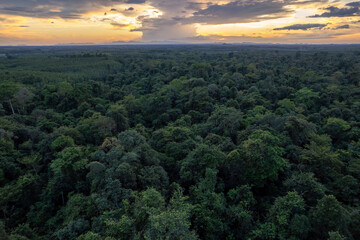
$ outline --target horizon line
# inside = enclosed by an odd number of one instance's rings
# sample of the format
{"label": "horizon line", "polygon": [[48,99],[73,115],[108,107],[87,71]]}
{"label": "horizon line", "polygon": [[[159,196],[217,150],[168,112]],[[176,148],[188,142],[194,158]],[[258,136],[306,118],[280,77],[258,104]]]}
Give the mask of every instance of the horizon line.
{"label": "horizon line", "polygon": [[165,42],[167,41],[161,42],[162,41],[156,42],[133,42],[129,42],[119,43],[72,43],[50,44],[38,44],[40,45],[33,44],[1,45],[0,43],[0,47],[68,47],[75,46],[73,47],[86,46],[142,46],[146,45],[151,46],[159,45],[157,46],[165,45],[169,46],[174,45],[273,45],[280,46],[278,45],[289,46],[297,45],[299,46],[303,45],[304,46],[330,46],[328,45],[337,46],[345,46],[360,45],[360,43],[268,43],[246,42],[233,43],[225,42],[210,42],[198,43],[176,42]]}

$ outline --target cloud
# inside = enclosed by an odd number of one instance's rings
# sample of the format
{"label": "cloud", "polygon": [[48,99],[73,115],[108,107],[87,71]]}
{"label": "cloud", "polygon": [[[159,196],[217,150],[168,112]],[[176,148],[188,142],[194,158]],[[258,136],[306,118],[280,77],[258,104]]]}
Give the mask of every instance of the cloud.
{"label": "cloud", "polygon": [[142,4],[146,2],[146,0],[128,0],[126,1],[125,2],[125,3],[134,4]]}
{"label": "cloud", "polygon": [[328,11],[321,14],[317,14],[312,16],[308,16],[311,18],[316,18],[323,17],[321,18],[340,17],[344,17],[359,16],[360,14],[359,2],[355,2],[347,4],[348,7],[340,8],[332,6],[323,9]]}
{"label": "cloud", "polygon": [[0,12],[4,14],[14,15],[21,16],[30,17],[45,18],[58,17],[66,19],[72,19],[81,18],[81,14],[73,11],[71,10],[53,11],[51,7],[44,7],[40,8],[36,6],[19,7],[15,6],[5,7],[1,7],[2,5],[0,4]]}
{"label": "cloud", "polygon": [[192,25],[182,24],[174,20],[170,19],[164,19],[160,18],[154,19],[145,18],[142,23],[142,27],[140,28],[131,30],[132,32],[136,31],[140,31],[143,33],[142,40],[147,41],[158,41],[183,38],[191,37],[196,35],[196,28]]}
{"label": "cloud", "polygon": [[336,29],[349,29],[350,27],[350,25],[348,24],[344,25],[342,25],[335,28]]}
{"label": "cloud", "polygon": [[346,4],[346,6],[356,7],[360,7],[360,2],[353,2]]}
{"label": "cloud", "polygon": [[129,24],[115,23],[110,23],[112,26],[118,29],[122,29],[131,26]]}
{"label": "cloud", "polygon": [[257,1],[239,0],[220,5],[218,4],[210,4],[207,8],[199,10],[193,13],[193,16],[186,18],[175,18],[178,20],[185,23],[194,23],[215,24],[219,24],[238,23],[260,21],[260,20],[276,18],[283,17],[287,15],[293,11],[286,8],[286,1],[272,1],[268,0],[262,1],[257,0]]}
{"label": "cloud", "polygon": [[259,22],[265,20],[274,19],[291,16],[298,6],[304,6],[310,4],[323,4],[329,2],[328,0],[226,0],[211,0],[152,0],[148,3],[163,14],[157,18],[150,18],[147,16],[140,16],[136,19],[141,23],[142,27],[130,31],[142,31],[144,41],[155,41],[184,38],[185,39],[197,36],[197,24],[206,25]]}
{"label": "cloud", "polygon": [[[27,0],[0,0],[0,12],[3,14],[15,15],[20,16],[40,18],[52,18],[75,19],[80,19],[84,13],[98,10],[103,7],[112,7],[116,5],[121,4],[142,4],[146,2],[146,0],[78,0],[74,1],[66,0],[35,0],[31,1]],[[111,11],[117,10],[112,8]]]}
{"label": "cloud", "polygon": [[324,40],[322,41],[334,39],[340,36],[344,36],[348,34],[344,33],[342,33],[331,31],[332,32],[328,32],[324,31],[323,34],[320,35],[316,33],[317,34],[311,33],[307,34],[297,33],[290,33],[286,35],[286,37],[288,40],[292,40],[291,39],[296,41],[301,40]]}
{"label": "cloud", "polygon": [[[50,23],[58,18],[67,19],[83,19],[89,23],[104,22],[114,29],[127,29],[131,32],[142,32],[142,41],[164,41],[168,40],[185,41],[202,41],[206,42],[221,41],[227,41],[231,42],[260,40],[259,36],[263,33],[263,41],[267,41],[267,36],[273,38],[272,34],[263,32],[269,30],[268,25],[254,24],[257,34],[254,34],[250,28],[245,27],[244,32],[233,35],[249,34],[246,36],[229,36],[211,35],[211,29],[221,29],[217,27],[203,25],[210,25],[260,22],[266,20],[287,17],[294,17],[294,13],[303,8],[307,10],[316,6],[324,6],[319,14],[310,17],[355,16],[360,16],[360,1],[328,0],[0,0],[0,13],[9,15],[48,19]],[[308,24],[298,24],[287,26],[284,18],[284,27],[278,27],[274,30],[289,30],[290,32],[276,33],[282,36],[296,33],[306,35],[313,32],[296,32],[292,30],[322,29],[321,35],[325,35],[329,32],[335,33],[333,26],[325,27],[329,24],[316,24],[310,19]],[[106,10],[108,16],[98,16],[91,13],[100,13]],[[16,27],[21,24],[29,24],[29,22],[21,21],[12,24]],[[5,25],[10,20],[0,19],[0,25]],[[335,25],[347,24],[352,22],[344,21]],[[36,26],[31,23],[31,30],[36,31]],[[336,29],[347,29],[346,25],[342,25]],[[332,6],[323,5],[328,3],[339,4]],[[198,35],[200,32],[208,34],[206,36]],[[140,36],[140,34],[133,34],[128,36]],[[223,31],[232,34],[231,30]],[[77,24],[76,20],[69,23]],[[131,23],[131,27],[127,24],[121,22]],[[141,26],[134,30],[134,26]],[[261,30],[256,29],[259,25]],[[345,31],[339,31],[345,33],[350,31]]]}
{"label": "cloud", "polygon": [[250,42],[248,41],[255,42],[263,42],[267,40],[260,36],[250,36],[246,35],[236,36],[225,36],[214,34],[210,35],[206,35],[208,36],[200,35],[183,39],[177,39],[180,40],[184,40],[188,42],[199,43],[218,42],[234,43],[245,42]]}
{"label": "cloud", "polygon": [[328,25],[329,24],[315,24],[312,23],[308,24],[296,24],[288,26],[287,26],[280,28],[279,28],[272,29],[277,31],[280,30],[301,30],[318,29],[322,29]]}

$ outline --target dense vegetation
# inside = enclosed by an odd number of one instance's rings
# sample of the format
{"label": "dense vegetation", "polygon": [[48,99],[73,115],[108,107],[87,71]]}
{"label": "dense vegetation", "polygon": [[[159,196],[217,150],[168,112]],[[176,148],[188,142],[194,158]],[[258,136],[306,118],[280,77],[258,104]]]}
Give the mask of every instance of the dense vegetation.
{"label": "dense vegetation", "polygon": [[0,239],[8,240],[45,239],[73,240],[122,239],[228,239],[278,239],[282,240],[321,239],[360,239],[360,84],[360,49],[307,49],[301,52],[288,49],[261,49],[236,46],[173,47],[147,47],[116,49],[107,48],[102,51],[75,48],[42,52],[36,49],[26,53],[19,51],[0,57]]}

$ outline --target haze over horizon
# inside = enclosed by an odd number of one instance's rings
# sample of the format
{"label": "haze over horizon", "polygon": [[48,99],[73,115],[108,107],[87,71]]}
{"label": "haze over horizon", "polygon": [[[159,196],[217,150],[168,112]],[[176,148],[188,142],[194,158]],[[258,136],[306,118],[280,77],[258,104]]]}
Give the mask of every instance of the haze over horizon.
{"label": "haze over horizon", "polygon": [[230,43],[252,42],[257,43],[309,44],[347,44],[360,43],[360,1],[337,0],[333,1],[323,0],[318,1],[308,0],[216,0],[212,1],[200,0],[82,0],[75,1],[62,0],[2,0],[0,4],[0,45],[45,45],[68,44],[109,44],[135,42],[150,43],[154,42],[207,43],[219,42]]}

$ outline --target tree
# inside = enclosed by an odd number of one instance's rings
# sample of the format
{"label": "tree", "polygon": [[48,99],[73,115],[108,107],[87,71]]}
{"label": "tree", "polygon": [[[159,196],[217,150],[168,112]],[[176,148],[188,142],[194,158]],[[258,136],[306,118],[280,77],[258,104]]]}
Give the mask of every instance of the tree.
{"label": "tree", "polygon": [[[195,134],[189,128],[185,127],[171,126],[166,127],[153,132],[151,140],[151,144],[154,148],[154,149],[167,155],[174,158],[177,162],[178,161],[186,157],[186,155],[190,152],[196,147]],[[171,166],[174,167],[176,166]]]}
{"label": "tree", "polygon": [[314,174],[310,172],[308,173],[304,172],[295,172],[291,177],[285,181],[284,180],[284,185],[291,191],[295,191],[306,200],[306,203],[311,205],[315,205],[319,199],[321,199],[325,194],[326,188],[320,183],[318,181],[314,176]]}
{"label": "tree", "polygon": [[289,116],[286,120],[285,125],[285,129],[288,133],[294,144],[302,146],[304,144],[310,139],[311,135],[315,133],[316,132],[315,125],[311,123],[308,122],[303,115],[298,115],[296,116]]}
{"label": "tree", "polygon": [[79,219],[75,221],[73,221],[71,222],[64,227],[54,233],[53,237],[55,237],[60,240],[76,240],[76,238],[85,233],[90,229],[90,225],[89,221],[83,219]]}
{"label": "tree", "polygon": [[273,223],[276,227],[277,239],[307,239],[308,232],[310,231],[310,224],[309,220],[306,215],[305,208],[306,206],[304,200],[295,192],[289,192],[286,196],[282,197],[278,197],[273,205],[269,211],[269,221]]}
{"label": "tree", "polygon": [[251,190],[251,187],[247,185],[243,185],[229,190],[227,194],[227,198],[228,208],[226,214],[228,217],[227,221],[229,224],[230,229],[233,229],[232,234],[235,239],[245,239],[249,232],[253,229],[255,217],[253,215],[253,211],[252,211],[255,206],[256,202],[255,198]]}
{"label": "tree", "polygon": [[180,186],[175,186],[175,190],[171,199],[168,205],[165,210],[158,214],[150,215],[149,220],[149,226],[146,230],[144,234],[144,239],[162,239],[166,240],[170,239],[179,240],[194,240],[198,239],[198,238],[195,232],[190,230],[190,224],[191,211],[193,208],[193,206],[187,202],[187,197],[183,197],[183,192]]}
{"label": "tree", "polygon": [[124,106],[120,105],[112,105],[108,110],[106,113],[106,116],[111,118],[115,121],[117,132],[120,132],[126,130],[129,126],[128,120],[127,117],[127,112]]}
{"label": "tree", "polygon": [[193,77],[204,78],[202,79],[208,80],[209,76],[210,72],[211,74],[211,70],[212,70],[210,65],[205,63],[195,63],[190,67],[190,71]]}
{"label": "tree", "polygon": [[326,123],[324,127],[325,132],[331,136],[334,140],[337,140],[345,138],[345,132],[349,130],[350,130],[351,126],[345,121],[341,119],[335,118],[329,118]]}
{"label": "tree", "polygon": [[296,111],[296,107],[294,102],[291,100],[287,98],[281,100],[277,102],[278,108],[276,109],[276,113],[283,115],[292,113]]}
{"label": "tree", "polygon": [[15,92],[14,99],[24,113],[25,110],[25,105],[31,101],[34,96],[34,94],[26,88],[24,87],[20,87],[16,93]]}
{"label": "tree", "polygon": [[118,221],[114,220],[106,220],[106,235],[109,236],[113,237],[120,240],[124,240],[131,239],[134,237],[135,233],[135,220],[131,218],[126,215],[123,215]]}
{"label": "tree", "polygon": [[165,208],[165,201],[162,195],[154,189],[150,188],[140,193],[136,196],[135,202],[133,206],[133,214],[135,221],[134,227],[135,226],[137,230],[144,229],[144,227],[148,225],[149,217],[152,215],[161,213]]}
{"label": "tree", "polygon": [[180,171],[180,177],[184,182],[189,184],[193,183],[197,183],[204,175],[207,168],[216,170],[219,166],[219,165],[223,163],[225,156],[222,152],[215,148],[204,145],[199,145],[198,147],[188,154],[188,155],[184,160],[180,161],[181,168]]}
{"label": "tree", "polygon": [[92,143],[97,145],[101,143],[103,139],[109,136],[111,136],[114,131],[116,126],[115,121],[111,118],[103,116],[98,113],[95,113],[90,117],[86,119],[80,121],[77,127],[77,128],[82,134],[84,138],[88,143]]}
{"label": "tree", "polygon": [[217,239],[225,237],[226,219],[223,218],[226,210],[225,201],[225,196],[221,193],[216,193],[215,189],[217,182],[217,171],[213,169],[207,168],[206,170],[205,177],[201,179],[199,183],[191,187],[190,191],[190,195],[193,200],[194,204],[193,215],[194,213],[194,218],[193,222],[194,228],[199,235],[201,239]]}
{"label": "tree", "polygon": [[339,232],[329,232],[329,236],[328,240],[346,240],[346,238],[340,235]]}
{"label": "tree", "polygon": [[160,192],[165,193],[166,193],[169,185],[169,179],[167,174],[165,170],[160,166],[146,166],[140,170],[139,179],[140,184],[143,189],[149,188],[153,188]]}
{"label": "tree", "polygon": [[3,81],[5,82],[0,83],[0,100],[5,101],[7,101],[9,104],[13,115],[15,112],[12,101],[14,95],[18,89],[18,86],[14,83],[7,81]]}
{"label": "tree", "polygon": [[[20,176],[14,183],[8,184],[0,188],[0,206],[3,213],[4,218],[6,219],[11,216],[12,213],[14,213],[15,207],[14,203],[16,203],[24,196],[26,196],[27,191],[25,190],[31,187],[35,182],[37,179],[37,177],[31,174],[25,174],[27,175]],[[9,209],[10,205],[12,207]]]}
{"label": "tree", "polygon": [[52,142],[51,147],[54,151],[59,152],[65,148],[68,147],[74,147],[75,145],[74,141],[71,137],[65,136],[61,136],[57,138]]}
{"label": "tree", "polygon": [[283,152],[283,148],[279,146],[279,139],[271,134],[270,132],[261,130],[257,130],[249,136],[247,140],[243,142],[241,146],[242,157],[242,164],[245,170],[244,173],[245,177],[250,184],[253,184],[258,187],[263,187],[267,181],[272,181],[277,180],[279,172],[283,170],[286,165],[286,160],[282,156]]}
{"label": "tree", "polygon": [[221,106],[222,107],[217,107],[210,117],[208,118],[207,122],[209,126],[209,131],[216,134],[229,137],[234,141],[232,142],[236,142],[237,136],[237,131],[239,131],[241,126],[243,125],[243,118],[242,113],[234,108],[228,108]]}
{"label": "tree", "polygon": [[323,238],[331,231],[338,231],[342,233],[346,233],[349,222],[349,217],[348,213],[337,200],[334,196],[330,195],[324,197],[320,200],[319,200],[317,205],[312,213],[312,221],[313,231],[318,238]]}
{"label": "tree", "polygon": [[312,108],[315,104],[316,101],[319,97],[319,93],[314,91],[310,89],[305,87],[297,91],[294,95],[295,99],[294,99],[296,104],[303,106],[307,109]]}
{"label": "tree", "polygon": [[339,155],[331,150],[332,146],[330,137],[327,135],[312,135],[310,142],[310,144],[306,145],[302,153],[301,158],[304,163],[308,164],[309,167],[321,181],[328,182],[332,178],[336,178],[339,176],[341,168],[343,164],[339,159]]}
{"label": "tree", "polygon": [[137,132],[133,130],[128,130],[123,132],[118,135],[118,139],[120,144],[124,149],[124,150],[128,152],[134,150],[134,148],[135,148],[144,144],[145,144],[145,138]]}
{"label": "tree", "polygon": [[68,198],[69,198],[67,202],[65,207],[63,208],[64,220],[64,224],[67,224],[78,219],[82,218],[86,219],[90,219],[96,215],[97,211],[96,206],[94,201],[91,197],[87,196],[85,196],[82,194],[69,194]]}
{"label": "tree", "polygon": [[359,185],[359,181],[353,177],[349,175],[345,175],[347,176],[340,177],[335,180],[332,185],[334,195],[343,202],[352,205],[355,201],[356,203],[357,196],[359,196],[360,190]]}
{"label": "tree", "polygon": [[85,234],[83,234],[78,237],[77,240],[99,240],[104,238],[102,237],[98,234],[92,232],[88,232]]}
{"label": "tree", "polygon": [[56,159],[50,164],[50,168],[55,172],[53,173],[60,173],[70,177],[76,174],[74,172],[84,169],[88,161],[86,154],[85,149],[81,147],[73,146],[75,147],[68,147],[61,151],[61,152],[54,154],[56,155]]}

